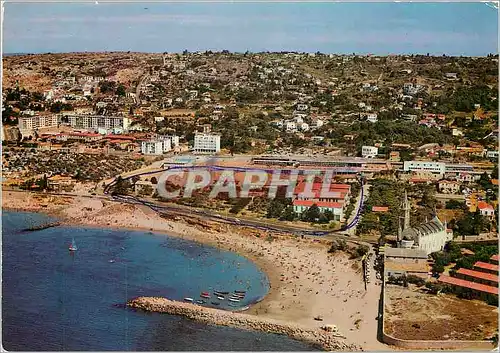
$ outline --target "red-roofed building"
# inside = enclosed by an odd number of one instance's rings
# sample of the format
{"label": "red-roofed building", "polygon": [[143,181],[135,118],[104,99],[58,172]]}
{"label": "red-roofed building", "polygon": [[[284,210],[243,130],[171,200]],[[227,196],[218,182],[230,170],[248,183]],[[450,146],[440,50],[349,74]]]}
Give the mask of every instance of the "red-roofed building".
{"label": "red-roofed building", "polygon": [[389,211],[389,207],[383,206],[373,206],[372,208],[372,212],[375,212],[384,213]]}
{"label": "red-roofed building", "polygon": [[460,278],[477,283],[483,284],[491,286],[498,286],[498,276],[493,274],[472,270],[464,268],[460,268],[456,273],[456,278]]}
{"label": "red-roofed building", "polygon": [[494,210],[493,206],[489,204],[484,201],[479,201],[477,204],[477,208],[478,208],[482,216],[488,217],[489,218],[493,218],[494,216]]}
{"label": "red-roofed building", "polygon": [[485,262],[478,261],[474,264],[474,268],[475,270],[487,273],[491,273],[497,275],[498,275],[498,271],[499,267],[498,264],[485,263]]}
{"label": "red-roofed building", "polygon": [[106,135],[105,137],[106,139],[117,140],[135,141],[137,139],[133,136],[125,135]]}
{"label": "red-roofed building", "polygon": [[316,182],[312,184],[312,189],[310,195],[302,195],[306,188],[307,183],[303,181],[298,183],[296,187],[295,186],[294,195],[300,200],[308,200],[328,202],[339,202],[344,204],[348,201],[350,189],[350,185],[346,184],[339,184],[333,183],[324,187],[326,191],[323,192],[323,182]]}
{"label": "red-roofed building", "polygon": [[441,275],[438,280],[439,282],[457,287],[458,291],[462,291],[463,289],[467,289],[471,291],[473,295],[484,298],[488,295],[498,296],[498,288],[478,283],[476,283],[457,278],[452,277],[444,275]]}
{"label": "red-roofed building", "polygon": [[492,255],[490,258],[490,262],[494,264],[498,265],[499,261],[499,256],[498,254],[496,255]]}
{"label": "red-roofed building", "polygon": [[57,135],[56,136],[56,140],[59,141],[77,140],[87,142],[92,142],[101,140],[103,137],[102,135],[94,133],[62,133]]}
{"label": "red-roofed building", "polygon": [[343,216],[343,204],[336,202],[330,202],[307,200],[299,200],[297,199],[293,201],[293,206],[294,210],[297,214],[301,214],[306,211],[315,204],[319,208],[321,212],[330,211],[334,214],[334,221],[340,221]]}

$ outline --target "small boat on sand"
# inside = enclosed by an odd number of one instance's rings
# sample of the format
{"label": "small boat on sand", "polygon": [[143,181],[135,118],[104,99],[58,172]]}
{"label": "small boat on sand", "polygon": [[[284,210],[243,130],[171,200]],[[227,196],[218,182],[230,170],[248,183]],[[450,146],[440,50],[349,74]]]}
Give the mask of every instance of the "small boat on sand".
{"label": "small boat on sand", "polygon": [[183,299],[185,300],[183,301],[189,302],[193,302],[193,299],[188,297],[187,297]]}

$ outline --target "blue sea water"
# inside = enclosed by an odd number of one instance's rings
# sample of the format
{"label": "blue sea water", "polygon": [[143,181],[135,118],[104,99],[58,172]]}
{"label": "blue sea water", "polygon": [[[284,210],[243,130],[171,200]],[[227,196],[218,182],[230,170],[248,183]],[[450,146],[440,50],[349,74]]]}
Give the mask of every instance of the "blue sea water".
{"label": "blue sea water", "polygon": [[[58,227],[32,232],[22,231],[27,227],[49,221],[49,217],[39,214],[16,212],[2,212],[2,348],[15,351],[53,351],[122,350],[159,351],[165,350],[238,351],[244,350],[261,351],[285,350],[292,351],[314,350],[311,346],[284,336],[202,324],[175,316],[130,310],[119,305],[136,296],[162,296],[178,300],[188,297],[198,299],[201,291],[221,290],[225,291],[246,290],[247,294],[241,306],[248,304],[267,293],[269,286],[268,278],[252,262],[236,254],[193,242],[158,234],[117,230],[69,227]],[[73,255],[67,250],[73,237],[79,249]]]}

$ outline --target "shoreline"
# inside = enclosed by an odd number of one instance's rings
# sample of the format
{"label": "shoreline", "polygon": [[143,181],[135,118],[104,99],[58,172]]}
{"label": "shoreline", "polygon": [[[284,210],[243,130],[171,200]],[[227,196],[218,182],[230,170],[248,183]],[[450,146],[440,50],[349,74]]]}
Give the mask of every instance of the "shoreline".
{"label": "shoreline", "polygon": [[[145,206],[123,204],[106,200],[67,196],[60,197],[3,191],[3,209],[11,211],[40,212],[60,219],[62,226],[84,226],[90,228],[105,228],[123,230],[151,232],[193,241],[236,253],[252,261],[267,276],[270,286],[268,293],[258,302],[253,304],[243,313],[263,319],[273,319],[282,322],[294,323],[312,330],[318,330],[321,326],[331,324],[336,325],[340,333],[347,337],[344,341],[367,350],[389,350],[390,347],[377,341],[377,329],[378,297],[380,292],[371,294],[366,292],[355,260],[349,260],[345,254],[327,254],[328,241],[324,240],[303,239],[290,235],[276,234],[202,220],[186,219],[184,217],[164,218]],[[45,200],[46,207],[40,207],[40,199]],[[323,321],[314,320],[317,316],[322,316]]]}

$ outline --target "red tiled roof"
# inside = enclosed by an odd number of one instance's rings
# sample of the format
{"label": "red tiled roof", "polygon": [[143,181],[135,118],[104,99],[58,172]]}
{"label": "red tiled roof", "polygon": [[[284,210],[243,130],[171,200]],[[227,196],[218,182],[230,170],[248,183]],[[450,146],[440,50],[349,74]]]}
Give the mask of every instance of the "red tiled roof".
{"label": "red tiled roof", "polygon": [[124,140],[135,140],[136,138],[132,136],[120,135],[107,135],[106,137],[107,139]]}
{"label": "red tiled roof", "polygon": [[385,212],[389,211],[389,207],[383,206],[373,206],[372,209],[373,212]]}
{"label": "red tiled roof", "polygon": [[492,206],[487,203],[483,201],[479,201],[477,205],[477,206],[480,210],[487,209],[492,210],[494,209],[493,206]]}
{"label": "red tiled roof", "polygon": [[498,288],[468,281],[448,276],[444,275],[441,275],[438,280],[439,281],[444,283],[458,286],[468,288],[479,291],[491,294],[498,295]]}
{"label": "red tiled roof", "polygon": [[472,270],[464,268],[460,268],[457,272],[457,273],[472,277],[473,277],[490,281],[499,283],[498,282],[498,277],[499,276],[488,273]]}
{"label": "red tiled roof", "polygon": [[411,178],[410,181],[413,182],[427,182],[431,181],[429,179],[419,178]]}
{"label": "red tiled roof", "polygon": [[498,272],[499,266],[499,265],[492,264],[479,261],[477,261],[474,265],[474,267],[490,270]]}
{"label": "red tiled roof", "polygon": [[499,256],[498,254],[496,255],[492,255],[490,258],[490,260],[493,260],[498,262],[499,260]]}
{"label": "red tiled roof", "polygon": [[[331,192],[335,192],[339,193],[339,197],[344,197],[346,193],[350,188],[351,187],[347,184],[339,184],[333,183],[328,186],[327,184],[325,187],[326,190]],[[319,196],[320,191],[321,193],[323,187],[323,183],[321,182],[316,182],[312,184],[312,192],[314,193],[318,193],[318,198]],[[299,194],[303,192],[304,192],[306,186],[306,182],[299,182],[295,188],[294,190],[294,194]]]}
{"label": "red tiled roof", "polygon": [[293,203],[294,206],[303,206],[310,207],[314,204],[315,204],[319,207],[336,208],[341,208],[344,206],[340,203],[336,202],[313,201],[314,200],[294,200]]}
{"label": "red tiled roof", "polygon": [[63,136],[75,136],[92,137],[96,137],[101,136],[103,135],[92,133],[63,133],[58,135]]}

